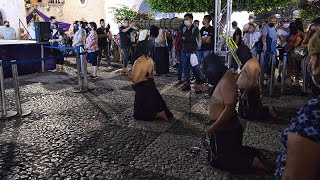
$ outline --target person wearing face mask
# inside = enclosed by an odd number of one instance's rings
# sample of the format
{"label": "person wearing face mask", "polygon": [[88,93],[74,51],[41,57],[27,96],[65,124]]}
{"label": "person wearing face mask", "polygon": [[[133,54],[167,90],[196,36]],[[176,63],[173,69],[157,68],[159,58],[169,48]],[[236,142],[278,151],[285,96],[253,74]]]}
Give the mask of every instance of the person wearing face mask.
{"label": "person wearing face mask", "polygon": [[[193,15],[191,14],[185,14],[184,19],[184,25],[185,25],[182,29],[182,33],[180,37],[179,42],[182,46],[181,56],[180,63],[182,63],[184,71],[185,79],[185,84],[183,88],[182,87],[182,91],[187,91],[191,90],[190,73],[191,64],[190,62],[191,56],[192,54],[196,54],[198,49],[200,38],[200,33],[198,27],[194,26],[193,23]],[[193,67],[192,68],[193,74],[195,75],[196,79],[196,84],[201,84],[204,80],[204,75],[201,69],[199,64],[198,64]]]}
{"label": "person wearing face mask", "polygon": [[254,23],[255,19],[254,15],[250,15],[249,18],[249,22],[243,26],[243,34],[247,33],[247,32],[251,23],[252,24],[254,25],[254,32],[258,32],[259,31],[259,27],[255,22]]}
{"label": "person wearing face mask", "polygon": [[261,72],[261,73],[265,73],[267,74],[266,81],[268,80],[271,73],[271,65],[273,56],[276,52],[277,42],[277,38],[278,36],[277,31],[275,27],[276,21],[277,20],[275,16],[270,16],[272,17],[269,17],[268,25],[265,25],[262,30],[262,35],[263,51],[264,51],[266,56],[264,57],[265,63],[264,61],[265,67],[264,66],[265,72]]}
{"label": "person wearing face mask", "polygon": [[4,26],[6,27],[1,28],[0,31],[3,37],[1,37],[5,40],[15,40],[16,38],[16,32],[14,28],[10,27],[10,23],[8,21],[4,21]]}
{"label": "person wearing face mask", "polygon": [[[51,23],[51,34],[49,42],[50,42],[52,46],[54,46],[58,47],[60,41],[63,41],[63,35],[58,29],[58,23]],[[56,61],[56,71],[63,71],[64,67],[63,69],[64,62],[64,58],[57,58]],[[58,49],[52,49],[52,55],[55,56],[62,56],[62,52]]]}
{"label": "person wearing face mask", "polygon": [[[319,157],[320,149],[320,96],[313,97],[301,108],[288,126],[282,132],[281,138],[282,150],[277,159],[277,168],[275,172],[275,180],[281,180],[288,179],[303,180],[320,179],[320,155]],[[317,86],[320,87],[320,32],[316,32],[310,40],[309,42],[308,51],[311,58],[310,63],[312,79]]]}
{"label": "person wearing face mask", "polygon": [[261,36],[261,33],[259,32],[255,32],[255,29],[254,24],[250,24],[247,33],[244,34],[243,41],[244,45],[246,45],[250,49],[253,56],[256,57],[257,57],[257,44]]}
{"label": "person wearing face mask", "polygon": [[85,46],[88,52],[88,58],[90,62],[92,65],[93,72],[91,73],[93,74],[88,77],[93,79],[97,78],[97,58],[99,49],[98,44],[98,35],[96,31],[97,30],[97,26],[95,22],[90,22],[88,27],[89,31],[89,33],[86,39],[86,46]]}

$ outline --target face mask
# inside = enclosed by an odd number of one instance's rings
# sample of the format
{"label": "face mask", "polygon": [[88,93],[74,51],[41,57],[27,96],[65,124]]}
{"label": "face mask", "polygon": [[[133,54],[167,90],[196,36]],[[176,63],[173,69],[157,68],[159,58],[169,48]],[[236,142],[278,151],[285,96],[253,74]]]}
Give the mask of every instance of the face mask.
{"label": "face mask", "polygon": [[249,22],[252,23],[254,22],[254,19],[249,19]]}
{"label": "face mask", "polygon": [[90,27],[88,27],[88,30],[91,31],[93,29]]}
{"label": "face mask", "polygon": [[269,23],[269,27],[271,27],[271,28],[275,26],[275,23]]}
{"label": "face mask", "polygon": [[184,23],[184,25],[189,26],[190,26],[190,24],[189,20],[185,20]]}
{"label": "face mask", "polygon": [[250,33],[253,33],[254,32],[254,28],[252,28],[248,29],[249,34]]}
{"label": "face mask", "polygon": [[289,25],[289,23],[285,23],[284,25],[283,23],[283,28],[287,28],[285,29],[289,28],[290,23]]}
{"label": "face mask", "polygon": [[194,24],[195,27],[199,27],[199,25],[198,24]]}
{"label": "face mask", "polygon": [[5,24],[6,27],[10,27],[10,25],[9,24]]}

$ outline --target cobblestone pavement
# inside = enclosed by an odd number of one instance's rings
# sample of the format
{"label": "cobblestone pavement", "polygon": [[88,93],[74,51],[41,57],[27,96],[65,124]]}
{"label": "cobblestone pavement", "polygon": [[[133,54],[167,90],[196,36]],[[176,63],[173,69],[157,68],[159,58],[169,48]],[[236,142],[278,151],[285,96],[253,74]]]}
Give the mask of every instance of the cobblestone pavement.
{"label": "cobblestone pavement", "polygon": [[[0,121],[0,179],[158,179],[214,179],[218,180],[239,179],[273,179],[273,175],[233,175],[213,168],[208,165],[206,159],[206,153],[202,145],[202,137],[201,130],[204,123],[208,120],[208,105],[206,95],[198,95],[191,93],[191,105],[189,99],[190,94],[173,87],[177,76],[173,73],[168,76],[156,77],[156,83],[167,104],[174,114],[177,121],[173,123],[161,122],[144,122],[134,120],[132,116],[133,112],[134,92],[127,77],[122,75],[117,71],[108,72],[106,67],[101,67],[98,79],[89,80],[89,86],[95,89],[87,93],[81,94],[72,93],[77,84],[74,60],[68,59],[66,73],[58,73],[48,72],[24,76],[20,77],[20,83],[23,108],[34,111],[29,116]],[[244,139],[244,144],[260,149],[266,154],[270,162],[274,162],[280,149],[279,138],[280,131],[290,118],[307,98],[299,95],[291,95],[288,90],[289,95],[272,98],[263,98],[264,102],[272,104],[280,111],[281,122],[262,123],[246,121],[242,121],[245,128]],[[14,95],[11,78],[5,81],[7,101],[10,110],[14,108]],[[200,154],[193,154],[189,151],[191,147],[201,147]]]}

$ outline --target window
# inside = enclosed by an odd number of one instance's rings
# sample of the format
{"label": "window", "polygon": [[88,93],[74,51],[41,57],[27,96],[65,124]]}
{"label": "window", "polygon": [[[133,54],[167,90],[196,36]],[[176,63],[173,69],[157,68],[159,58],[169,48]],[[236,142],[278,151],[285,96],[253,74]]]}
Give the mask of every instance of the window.
{"label": "window", "polygon": [[88,1],[89,0],[80,0],[80,3],[81,7],[85,7],[87,5]]}

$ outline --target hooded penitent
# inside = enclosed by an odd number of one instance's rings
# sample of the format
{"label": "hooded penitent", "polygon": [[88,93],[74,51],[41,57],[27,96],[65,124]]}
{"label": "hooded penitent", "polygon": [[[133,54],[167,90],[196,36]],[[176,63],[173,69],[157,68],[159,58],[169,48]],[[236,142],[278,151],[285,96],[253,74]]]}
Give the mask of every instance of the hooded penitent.
{"label": "hooded penitent", "polygon": [[227,70],[227,68],[222,62],[220,57],[212,53],[208,56],[204,58],[203,62],[203,66],[205,74],[208,79],[208,82],[215,87],[219,82],[222,77],[223,77]]}
{"label": "hooded penitent", "polygon": [[236,52],[237,55],[242,64],[243,67],[245,63],[252,58],[252,54],[250,48],[248,46],[244,45],[240,45]]}

